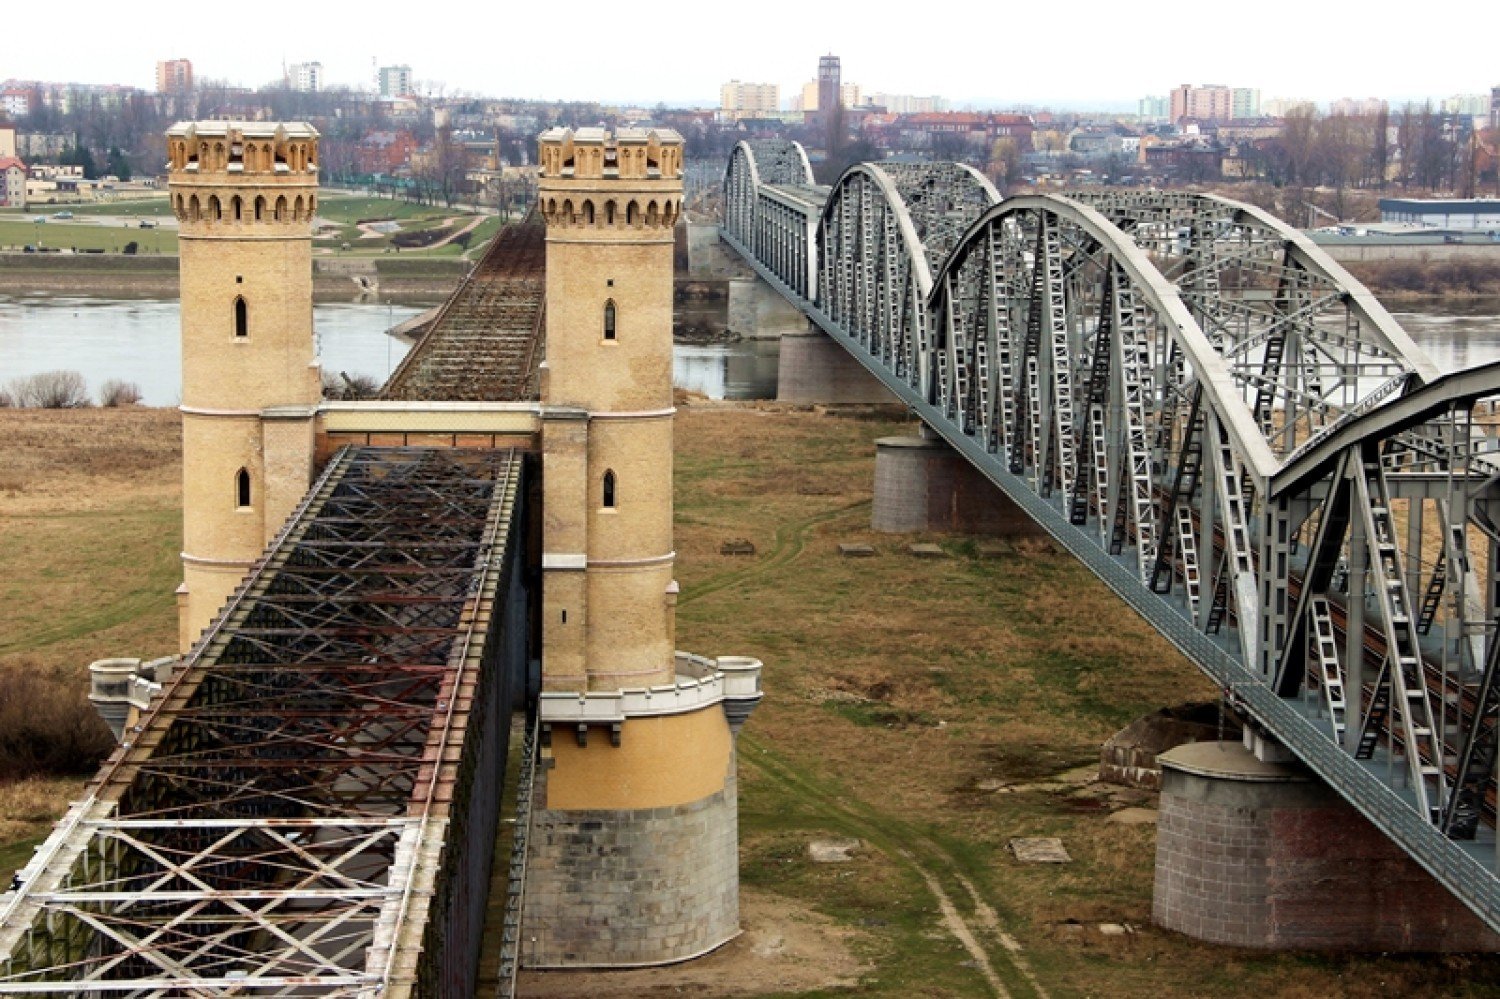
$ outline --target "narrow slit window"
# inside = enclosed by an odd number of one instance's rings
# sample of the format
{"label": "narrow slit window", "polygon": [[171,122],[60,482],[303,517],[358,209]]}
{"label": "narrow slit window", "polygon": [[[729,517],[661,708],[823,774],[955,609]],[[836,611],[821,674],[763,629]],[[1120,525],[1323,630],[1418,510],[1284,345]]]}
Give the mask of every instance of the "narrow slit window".
{"label": "narrow slit window", "polygon": [[248,309],[247,304],[243,297],[237,297],[234,306],[234,328],[236,337],[248,337]]}
{"label": "narrow slit window", "polygon": [[603,328],[603,335],[605,340],[616,340],[616,307],[612,300],[606,302],[604,309]]}
{"label": "narrow slit window", "polygon": [[615,475],[611,469],[605,472],[603,479],[602,494],[602,506],[607,509],[613,509],[616,505],[616,480]]}
{"label": "narrow slit window", "polygon": [[245,468],[241,468],[236,475],[236,506],[242,509],[251,507],[251,482],[249,474]]}

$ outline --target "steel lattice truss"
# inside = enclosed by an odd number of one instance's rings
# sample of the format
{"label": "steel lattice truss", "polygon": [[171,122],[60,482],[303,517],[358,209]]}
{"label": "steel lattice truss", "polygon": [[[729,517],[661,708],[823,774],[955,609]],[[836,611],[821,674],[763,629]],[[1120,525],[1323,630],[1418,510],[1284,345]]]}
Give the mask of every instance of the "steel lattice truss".
{"label": "steel lattice truss", "polygon": [[1215,198],[1150,192],[1014,197],[979,212],[945,255],[922,243],[917,219],[881,166],[851,167],[832,189],[815,232],[816,293],[798,298],[780,271],[725,228],[725,237],[922,417],[1217,682],[1252,724],[1286,745],[1490,923],[1500,929],[1492,812],[1500,703],[1495,622],[1500,580],[1496,440],[1473,413],[1500,395],[1500,365],[1442,376],[1368,292],[1294,230],[1251,207]]}
{"label": "steel lattice truss", "polygon": [[137,730],[131,733],[22,874],[20,887],[0,899],[0,992],[145,996],[292,995],[410,995],[437,973],[418,964],[442,957],[432,938],[464,844],[446,842],[451,828],[462,828],[485,711],[496,682],[494,602],[503,599],[521,460],[511,451],[364,448],[341,451]]}

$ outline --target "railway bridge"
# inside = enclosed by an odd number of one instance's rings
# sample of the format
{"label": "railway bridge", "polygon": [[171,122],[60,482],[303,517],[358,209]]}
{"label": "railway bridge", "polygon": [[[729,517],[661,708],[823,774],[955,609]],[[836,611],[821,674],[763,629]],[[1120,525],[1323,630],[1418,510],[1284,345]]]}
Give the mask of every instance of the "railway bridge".
{"label": "railway bridge", "polygon": [[1443,374],[1366,289],[1298,232],[1255,207],[1207,195],[1107,189],[1003,198],[983,176],[960,164],[855,164],[830,186],[815,185],[805,152],[793,142],[740,142],[724,177],[722,238],[946,442],[1206,674],[1247,722],[1264,758],[1291,753],[1495,930],[1500,928],[1494,809],[1500,653],[1496,611],[1500,592],[1500,458],[1492,407],[1500,392],[1500,364]]}

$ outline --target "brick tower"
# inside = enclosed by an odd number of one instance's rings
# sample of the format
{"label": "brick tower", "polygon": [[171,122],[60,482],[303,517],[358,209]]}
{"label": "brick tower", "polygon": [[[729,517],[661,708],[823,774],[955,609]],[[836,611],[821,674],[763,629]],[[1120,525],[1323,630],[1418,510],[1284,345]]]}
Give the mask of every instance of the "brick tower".
{"label": "brick tower", "polygon": [[172,205],[180,226],[180,266],[184,506],[183,583],[178,592],[180,643],[184,652],[204,629],[308,489],[313,466],[313,430],[321,389],[312,325],[311,223],[316,209],[318,133],[306,124],[202,122],[177,124],[167,132]]}
{"label": "brick tower", "polygon": [[736,798],[734,734],[759,698],[759,662],[736,657],[711,660],[675,652],[672,493],[672,288],[674,229],[682,203],[682,139],[672,130],[552,130],[541,135],[539,200],[547,228],[546,360],[543,370],[543,766],[538,777],[527,885],[523,958],[532,967],[644,965],[686,959],[715,948],[738,933]]}

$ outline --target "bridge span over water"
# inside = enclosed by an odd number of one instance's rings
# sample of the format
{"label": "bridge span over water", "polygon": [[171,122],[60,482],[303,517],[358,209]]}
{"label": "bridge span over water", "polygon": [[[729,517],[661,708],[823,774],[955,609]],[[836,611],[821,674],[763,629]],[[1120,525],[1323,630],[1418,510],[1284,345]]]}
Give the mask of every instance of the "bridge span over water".
{"label": "bridge span over water", "polygon": [[1487,922],[1500,930],[1494,810],[1500,655],[1496,610],[1500,592],[1500,458],[1493,403],[1500,395],[1500,364],[1443,374],[1364,287],[1294,229],[1255,207],[1214,196],[1110,189],[1003,198],[983,176],[960,164],[856,164],[829,186],[816,186],[805,153],[794,142],[746,142],[735,148],[725,175],[722,235],[751,265],[1223,689],[1224,699],[1264,737],[1287,748]]}

